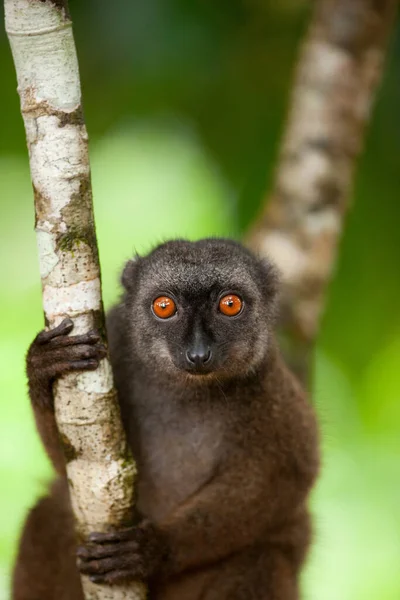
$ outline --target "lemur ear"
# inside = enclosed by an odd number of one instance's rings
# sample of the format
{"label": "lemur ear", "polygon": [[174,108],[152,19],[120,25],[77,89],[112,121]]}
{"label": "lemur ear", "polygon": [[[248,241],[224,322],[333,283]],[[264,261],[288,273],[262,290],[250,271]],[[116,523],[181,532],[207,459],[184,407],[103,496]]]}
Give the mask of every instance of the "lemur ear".
{"label": "lemur ear", "polygon": [[262,277],[263,282],[264,290],[266,294],[270,299],[274,301],[277,299],[280,289],[280,273],[278,269],[274,263],[267,258],[264,257],[260,259],[263,278]]}
{"label": "lemur ear", "polygon": [[124,288],[128,291],[132,290],[134,286],[137,275],[140,259],[139,255],[137,255],[132,259],[127,261],[122,272],[121,278],[121,282]]}

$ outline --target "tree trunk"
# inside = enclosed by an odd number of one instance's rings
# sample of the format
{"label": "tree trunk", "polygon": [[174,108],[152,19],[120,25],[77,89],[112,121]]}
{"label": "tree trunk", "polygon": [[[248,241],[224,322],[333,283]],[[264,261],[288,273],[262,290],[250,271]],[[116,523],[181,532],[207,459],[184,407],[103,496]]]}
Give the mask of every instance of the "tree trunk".
{"label": "tree trunk", "polygon": [[[102,307],[100,273],[93,215],[87,135],[83,118],[78,66],[67,0],[5,0],[6,27],[16,68],[22,113],[25,125],[35,201],[36,225],[46,327],[53,328],[67,316],[74,320],[74,335],[86,332],[94,327],[104,331],[104,316]],[[58,427],[65,452],[70,493],[79,536],[83,537],[92,531],[106,531],[130,523],[132,517],[133,485],[135,470],[124,435],[109,360],[105,358],[96,372],[87,372],[65,376],[55,385],[55,408]],[[94,585],[84,576],[82,580],[86,600],[129,600],[145,598],[144,587],[140,584],[112,587]]]}
{"label": "tree trunk", "polygon": [[311,364],[325,294],[333,269],[344,218],[348,206],[356,161],[361,151],[376,90],[381,78],[388,39],[396,16],[397,0],[318,0],[296,71],[290,110],[280,154],[273,191],[261,217],[250,232],[247,240],[250,247],[262,255],[270,256],[280,269],[283,281],[282,306],[280,329],[283,350],[290,365],[307,386],[309,384]]}

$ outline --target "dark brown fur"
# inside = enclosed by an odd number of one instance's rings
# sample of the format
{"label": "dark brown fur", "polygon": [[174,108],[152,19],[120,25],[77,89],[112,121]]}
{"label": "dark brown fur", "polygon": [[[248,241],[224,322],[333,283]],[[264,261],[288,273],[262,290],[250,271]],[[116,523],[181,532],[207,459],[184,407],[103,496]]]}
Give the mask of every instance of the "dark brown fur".
{"label": "dark brown fur", "polygon": [[[317,430],[313,412],[298,384],[283,364],[273,339],[272,329],[276,283],[272,266],[263,264],[236,243],[219,240],[205,240],[196,243],[172,242],[159,247],[148,257],[127,264],[122,278],[126,291],[121,303],[108,315],[108,328],[111,356],[124,424],[139,470],[137,485],[137,526],[122,532],[92,535],[86,544],[78,549],[78,567],[95,581],[111,583],[138,578],[146,580],[152,600],[298,600],[298,575],[310,541],[310,525],[306,502],[318,469]],[[14,600],[81,600],[71,516],[64,477],[64,467],[52,411],[51,381],[72,369],[95,368],[104,351],[95,332],[78,338],[65,335],[73,328],[67,319],[56,331],[39,334],[29,350],[27,365],[31,398],[38,427],[47,450],[62,478],[52,489],[51,494],[33,509],[25,526],[14,575]],[[211,346],[212,361],[209,375],[186,374],[181,351],[193,342],[193,331]],[[218,292],[231,289],[243,295],[246,309],[235,321],[213,312]],[[167,292],[174,296],[181,310],[175,319],[161,324],[150,314],[151,298]]]}

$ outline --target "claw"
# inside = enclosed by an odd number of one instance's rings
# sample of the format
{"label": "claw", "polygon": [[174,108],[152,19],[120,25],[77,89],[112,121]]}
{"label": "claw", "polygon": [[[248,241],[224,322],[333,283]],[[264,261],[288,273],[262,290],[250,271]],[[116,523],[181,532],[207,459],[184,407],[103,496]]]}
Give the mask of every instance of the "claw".
{"label": "claw", "polygon": [[89,577],[90,581],[97,584],[103,584],[101,583],[110,584],[114,584],[123,582],[128,581],[132,579],[132,575],[130,571],[123,570],[111,572],[107,574],[101,575],[93,575]]}
{"label": "claw", "polygon": [[103,345],[101,341],[101,336],[97,332],[93,330],[87,333],[75,336],[62,336],[51,339],[48,344],[48,348],[52,348],[72,346],[81,344],[94,346],[92,345],[98,344]]}
{"label": "claw", "polygon": [[112,542],[116,542],[125,541],[129,540],[133,538],[137,529],[135,528],[127,528],[116,531],[104,533],[102,532],[95,532],[91,533],[88,537],[88,542],[91,543],[102,544],[106,544]]}
{"label": "claw", "polygon": [[[95,370],[97,369],[99,365],[99,361],[96,359],[91,358],[93,359],[82,360],[71,362],[69,366],[71,371],[72,370]],[[68,370],[70,369],[66,369],[66,371]]]}
{"label": "claw", "polygon": [[149,521],[142,519],[139,524],[129,528],[111,532],[94,532],[89,535],[85,544],[77,548],[77,565],[80,572],[87,575],[93,582],[113,584],[125,580],[145,580],[152,576],[160,566],[166,554],[166,547],[165,542]]}
{"label": "claw", "polygon": [[69,318],[65,318],[58,326],[53,329],[47,331],[43,331],[39,333],[36,340],[39,344],[44,344],[57,337],[62,335],[66,335],[70,333],[73,329],[74,325],[73,321]]}

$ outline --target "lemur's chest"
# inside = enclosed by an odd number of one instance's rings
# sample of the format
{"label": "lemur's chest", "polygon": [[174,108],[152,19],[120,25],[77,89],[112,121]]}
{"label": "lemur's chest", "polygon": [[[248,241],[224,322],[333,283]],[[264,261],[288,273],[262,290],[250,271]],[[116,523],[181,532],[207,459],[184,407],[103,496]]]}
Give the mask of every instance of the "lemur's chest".
{"label": "lemur's chest", "polygon": [[166,410],[147,411],[142,417],[138,431],[138,460],[139,474],[137,486],[137,502],[139,510],[156,522],[161,520],[201,487],[212,477],[220,456],[223,434],[221,422],[217,415],[201,414],[201,411],[188,408],[177,416]]}

